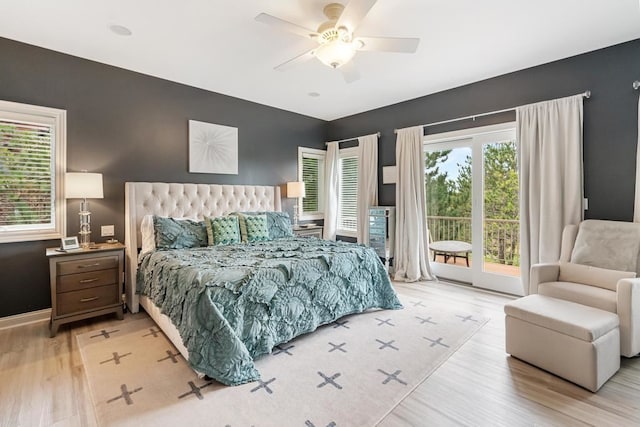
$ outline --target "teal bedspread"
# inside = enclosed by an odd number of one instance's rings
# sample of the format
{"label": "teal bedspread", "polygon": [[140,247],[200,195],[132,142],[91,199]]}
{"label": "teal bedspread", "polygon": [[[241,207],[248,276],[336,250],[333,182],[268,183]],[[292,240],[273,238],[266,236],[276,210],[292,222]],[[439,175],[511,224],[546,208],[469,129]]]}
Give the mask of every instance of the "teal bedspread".
{"label": "teal bedspread", "polygon": [[261,377],[253,362],[254,358],[271,352],[274,346],[349,314],[361,312],[369,308],[402,309],[384,267],[374,251],[370,248],[354,244],[305,238],[288,238],[264,242],[186,249],[158,250],[143,255],[140,260],[137,279],[138,292],[147,295],[176,326],[189,353],[189,363],[198,371],[228,385],[236,385],[256,380]]}

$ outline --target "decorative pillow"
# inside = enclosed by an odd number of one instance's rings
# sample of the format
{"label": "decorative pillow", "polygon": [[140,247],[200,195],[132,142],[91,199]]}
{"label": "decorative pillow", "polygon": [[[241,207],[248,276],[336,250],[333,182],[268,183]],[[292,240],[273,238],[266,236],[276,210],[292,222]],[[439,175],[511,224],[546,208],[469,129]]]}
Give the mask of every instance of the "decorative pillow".
{"label": "decorative pillow", "polygon": [[562,262],[560,264],[559,277],[559,281],[579,283],[598,287],[614,291],[617,291],[617,282],[621,279],[632,278],[636,278],[636,273],[623,271],[613,270],[578,264]]}
{"label": "decorative pillow", "polygon": [[580,225],[571,256],[571,262],[579,264],[588,265],[612,270],[637,272],[637,261],[640,248],[640,226],[634,223],[600,220],[585,220]]}
{"label": "decorative pillow", "polygon": [[267,226],[267,218],[265,214],[254,215],[236,214],[239,222],[242,239],[243,242],[250,243],[261,241],[266,241],[270,240],[269,232]]}
{"label": "decorative pillow", "polygon": [[270,239],[273,239],[289,237],[294,237],[291,221],[288,212],[267,211],[265,212],[241,212],[241,214],[248,215],[266,215],[267,221],[267,226]]}
{"label": "decorative pillow", "polygon": [[288,212],[266,212],[267,220],[267,224],[269,235],[271,239],[277,238],[294,237],[291,221]]}
{"label": "decorative pillow", "polygon": [[234,216],[229,216],[225,217],[213,217],[205,219],[209,245],[227,245],[241,242],[238,218]]}
{"label": "decorative pillow", "polygon": [[207,246],[207,234],[205,225],[203,221],[196,221],[188,219],[181,220],[156,216],[154,216],[153,221],[155,236],[155,244],[156,248],[174,249],[180,249]]}
{"label": "decorative pillow", "polygon": [[211,221],[216,217],[205,217],[205,226],[207,234],[207,245],[210,246],[214,246],[215,244],[215,240],[214,240],[212,224]]}

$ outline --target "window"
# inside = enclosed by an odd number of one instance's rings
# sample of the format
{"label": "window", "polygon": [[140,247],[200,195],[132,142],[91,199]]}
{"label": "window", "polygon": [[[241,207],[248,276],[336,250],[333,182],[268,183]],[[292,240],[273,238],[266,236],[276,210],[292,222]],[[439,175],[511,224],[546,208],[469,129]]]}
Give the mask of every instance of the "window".
{"label": "window", "polygon": [[62,237],[65,233],[65,206],[63,194],[63,175],[66,168],[66,114],[64,110],[0,101],[0,242],[10,242],[53,239]]}
{"label": "window", "polygon": [[347,236],[355,237],[357,232],[357,198],[358,176],[358,154],[357,147],[352,148],[341,149],[339,153],[339,188],[338,217],[337,234]]}
{"label": "window", "polygon": [[299,201],[299,205],[300,219],[306,220],[313,219],[322,219],[324,211],[323,207],[324,199],[324,188],[325,184],[324,180],[325,168],[325,151],[303,147],[298,147],[298,179],[305,183],[305,188],[306,196]]}
{"label": "window", "polygon": [[[324,215],[324,208],[323,204],[325,181],[325,151],[302,147],[298,148],[298,179],[305,182],[306,197],[299,201],[300,213],[300,218],[304,220],[313,219],[322,219]],[[344,236],[355,237],[357,232],[357,191],[358,169],[358,147],[339,149],[339,174],[337,234]]]}

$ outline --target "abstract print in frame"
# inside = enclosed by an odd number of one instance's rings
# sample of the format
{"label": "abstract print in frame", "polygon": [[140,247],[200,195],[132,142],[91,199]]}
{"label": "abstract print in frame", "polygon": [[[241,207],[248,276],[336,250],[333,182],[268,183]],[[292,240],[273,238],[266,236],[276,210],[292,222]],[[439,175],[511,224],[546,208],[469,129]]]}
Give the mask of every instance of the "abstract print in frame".
{"label": "abstract print in frame", "polygon": [[189,120],[189,173],[238,174],[238,128],[226,126],[192,120]]}

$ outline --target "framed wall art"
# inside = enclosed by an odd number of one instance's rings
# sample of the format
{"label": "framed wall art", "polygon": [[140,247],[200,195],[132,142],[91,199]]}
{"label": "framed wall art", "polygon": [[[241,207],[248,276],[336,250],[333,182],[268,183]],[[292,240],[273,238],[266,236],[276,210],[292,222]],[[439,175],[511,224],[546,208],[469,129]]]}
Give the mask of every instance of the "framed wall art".
{"label": "framed wall art", "polygon": [[192,120],[189,120],[189,173],[196,173],[229,174],[238,175],[238,128],[214,124]]}

